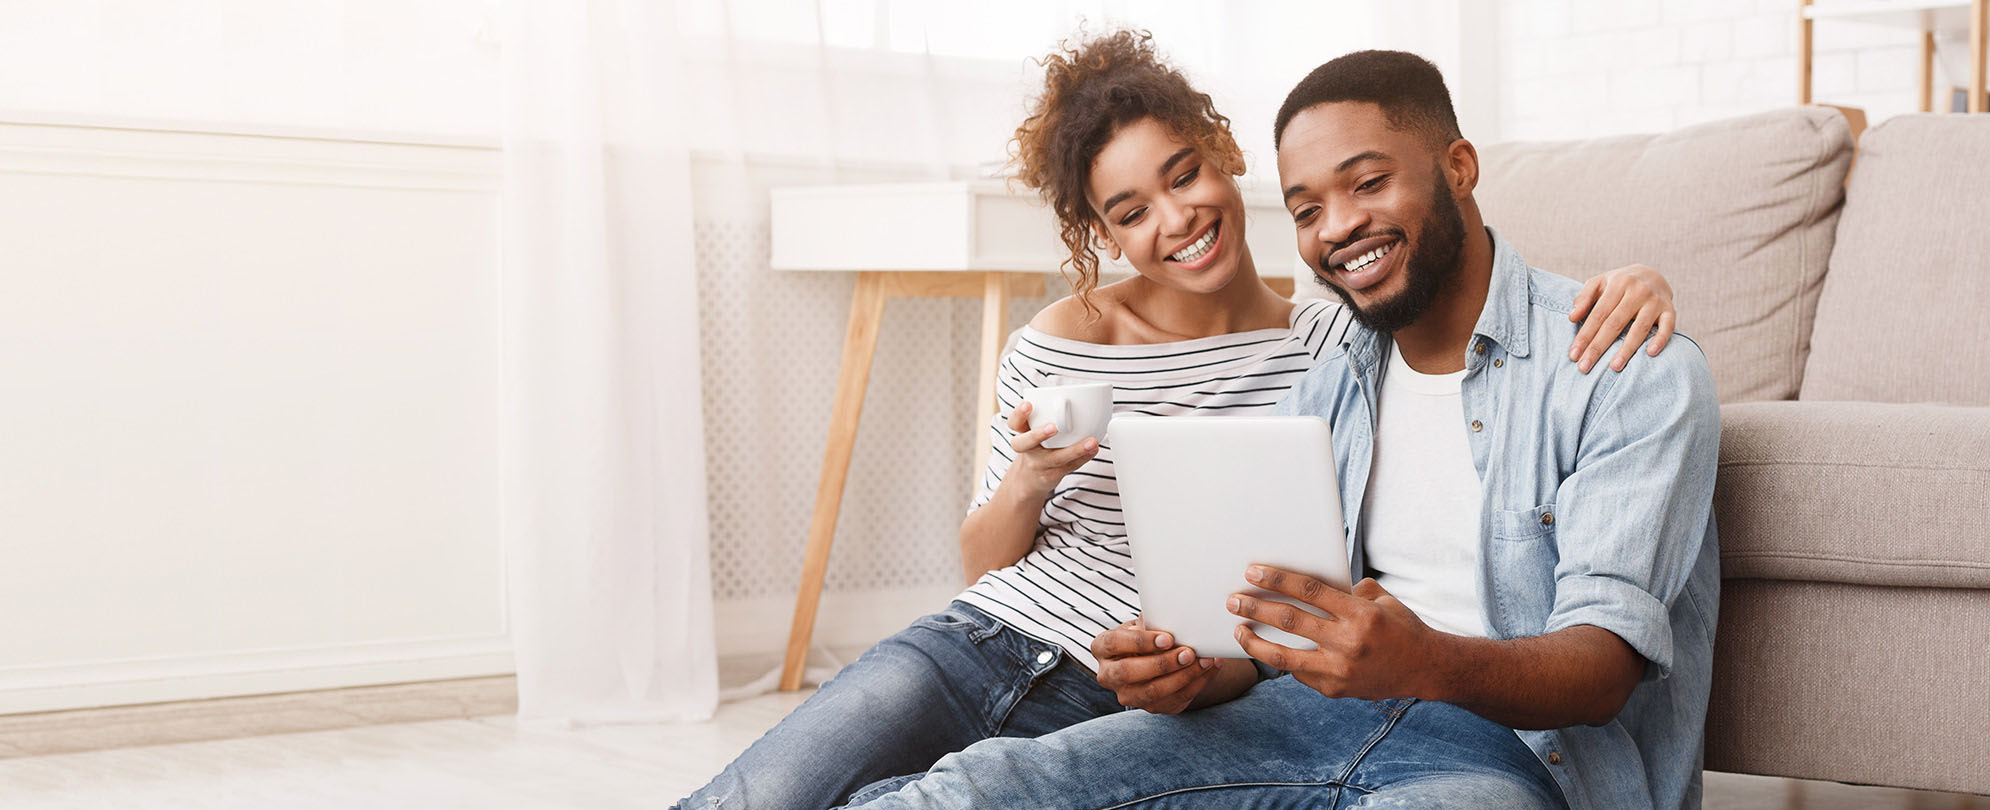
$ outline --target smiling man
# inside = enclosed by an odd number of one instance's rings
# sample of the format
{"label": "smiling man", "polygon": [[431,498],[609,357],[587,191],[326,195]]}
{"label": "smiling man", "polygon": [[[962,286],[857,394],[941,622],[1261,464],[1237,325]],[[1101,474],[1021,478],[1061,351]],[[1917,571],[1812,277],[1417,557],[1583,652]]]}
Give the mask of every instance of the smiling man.
{"label": "smiling man", "polygon": [[1281,184],[1304,260],[1358,315],[1339,352],[1319,363],[1279,406],[1284,413],[1321,415],[1332,423],[1352,567],[1362,579],[1349,594],[1294,573],[1253,566],[1246,580],[1316,605],[1329,618],[1237,594],[1231,612],[1315,640],[1318,650],[1288,649],[1239,627],[1243,649],[1281,675],[1254,684],[1195,677],[1193,659],[1157,644],[1159,634],[1124,626],[1096,639],[1100,678],[1128,705],[1166,710],[1209,705],[1184,714],[1127,711],[1032,740],[990,740],[942,760],[923,778],[867,807],[1307,807],[1696,808],[1717,599],[1717,551],[1711,504],[1719,435],[1718,408],[1705,358],[1691,342],[1613,375],[1583,375],[1556,355],[1577,329],[1567,319],[1579,285],[1528,266],[1517,249],[1486,227],[1472,195],[1479,176],[1477,150],[1462,137],[1438,70],[1411,53],[1366,51],[1327,62],[1299,83],[1278,113],[1274,133]]}

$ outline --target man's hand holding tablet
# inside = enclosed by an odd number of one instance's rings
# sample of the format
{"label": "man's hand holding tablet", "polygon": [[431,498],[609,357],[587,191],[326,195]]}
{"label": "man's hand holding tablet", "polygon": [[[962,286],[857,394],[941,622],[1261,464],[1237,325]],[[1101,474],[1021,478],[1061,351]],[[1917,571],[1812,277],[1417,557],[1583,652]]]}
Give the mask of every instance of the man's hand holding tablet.
{"label": "man's hand holding tablet", "polygon": [[1415,683],[1414,679],[1444,669],[1435,665],[1449,650],[1442,642],[1446,635],[1429,627],[1372,578],[1364,578],[1347,593],[1307,575],[1254,564],[1244,576],[1254,586],[1290,597],[1319,609],[1326,617],[1287,604],[1240,593],[1232,595],[1226,607],[1236,616],[1282,630],[1314,642],[1316,649],[1298,649],[1261,638],[1245,623],[1236,628],[1237,642],[1254,658],[1274,668],[1290,672],[1295,679],[1328,697],[1349,697],[1375,700],[1436,694],[1440,685]]}
{"label": "man's hand holding tablet", "polygon": [[[1442,669],[1429,666],[1446,652],[1440,636],[1370,577],[1359,582],[1348,593],[1311,576],[1256,564],[1247,569],[1244,579],[1259,588],[1287,596],[1318,609],[1325,617],[1287,604],[1243,593],[1234,594],[1226,607],[1243,621],[1236,626],[1236,640],[1251,657],[1275,669],[1289,671],[1295,679],[1329,697],[1380,699],[1431,694],[1437,685],[1416,685],[1409,678]],[[1256,681],[1255,669],[1248,660],[1202,657],[1164,631],[1149,631],[1136,619],[1097,636],[1090,647],[1099,662],[1098,682],[1115,692],[1122,705],[1169,715],[1233,699]],[[1314,642],[1315,649],[1298,649],[1264,639],[1252,630],[1249,622],[1257,622]]]}

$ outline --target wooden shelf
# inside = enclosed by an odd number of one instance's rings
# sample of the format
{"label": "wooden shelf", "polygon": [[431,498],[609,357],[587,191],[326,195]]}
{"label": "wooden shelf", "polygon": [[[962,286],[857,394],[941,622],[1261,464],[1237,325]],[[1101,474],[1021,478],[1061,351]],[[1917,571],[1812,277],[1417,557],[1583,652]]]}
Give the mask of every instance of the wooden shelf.
{"label": "wooden shelf", "polygon": [[1861,0],[1857,2],[1834,3],[1822,6],[1812,5],[1802,9],[1805,19],[1864,23],[1920,31],[1967,31],[1969,24],[1970,0],[1945,0],[1898,2],[1883,0]]}
{"label": "wooden shelf", "polygon": [[1921,31],[1920,90],[1920,111],[1931,112],[1933,96],[1933,64],[1937,33],[1967,32],[1970,44],[1969,95],[1971,113],[1985,113],[1986,50],[1990,50],[1990,0],[1857,0],[1816,5],[1810,0],[1799,0],[1799,104],[1812,104],[1812,78],[1814,58],[1814,24],[1819,21],[1863,23]]}

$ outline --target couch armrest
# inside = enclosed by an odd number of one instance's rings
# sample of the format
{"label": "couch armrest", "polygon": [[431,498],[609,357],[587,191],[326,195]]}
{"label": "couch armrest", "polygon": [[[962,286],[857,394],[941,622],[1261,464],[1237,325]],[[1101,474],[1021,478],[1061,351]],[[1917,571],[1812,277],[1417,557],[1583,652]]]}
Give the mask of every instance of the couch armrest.
{"label": "couch armrest", "polygon": [[1990,543],[1982,542],[1990,514],[1990,407],[1844,402],[1777,402],[1733,403],[1722,408],[1723,433],[1715,501],[1724,578],[1790,580],[1915,587],[1990,588]]}
{"label": "couch armrest", "polygon": [[1715,495],[1723,574],[1705,752],[1708,769],[1950,791],[1990,791],[1981,761],[1990,744],[1990,696],[1978,687],[1990,648],[1990,548],[1984,524],[1990,516],[1990,407],[1803,401],[1724,405],[1720,471]]}

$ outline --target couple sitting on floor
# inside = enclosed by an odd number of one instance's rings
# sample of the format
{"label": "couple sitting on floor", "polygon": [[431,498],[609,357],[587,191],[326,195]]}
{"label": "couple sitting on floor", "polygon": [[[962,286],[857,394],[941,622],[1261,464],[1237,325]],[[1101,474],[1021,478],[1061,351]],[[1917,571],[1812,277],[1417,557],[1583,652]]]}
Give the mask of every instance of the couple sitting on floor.
{"label": "couple sitting on floor", "polygon": [[[960,535],[971,586],[952,604],[870,649],[680,807],[1337,807],[1694,808],[1700,804],[1700,757],[1719,583],[1711,501],[1719,435],[1717,406],[1705,357],[1688,341],[1661,353],[1675,317],[1663,279],[1636,265],[1581,284],[1528,267],[1518,247],[1487,228],[1473,196],[1480,169],[1437,68],[1410,53],[1366,51],[1326,62],[1291,90],[1273,124],[1279,182],[1303,260],[1340,300],[1293,304],[1262,284],[1243,237],[1242,156],[1214,105],[1157,57],[1145,36],[1121,30],[1049,56],[1045,90],[1016,136],[1022,176],[1057,212],[1077,293],[1040,313],[1003,364],[992,460]],[[1291,572],[1254,566],[1238,580],[1312,603],[1326,618],[1240,594],[1229,600],[1248,659],[1206,659],[1141,626],[1109,450],[1091,439],[1057,450],[1041,445],[1056,426],[1030,430],[1022,394],[1051,379],[1113,382],[1120,411],[1315,414],[1330,422],[1348,532],[1343,540],[1357,582],[1349,593]],[[1127,259],[1139,275],[1098,289],[1094,245]],[[1319,644],[1303,652],[1258,638],[1244,620],[1284,628]],[[1589,368],[1628,326],[1611,373]],[[1655,329],[1648,358],[1631,357]]]}

